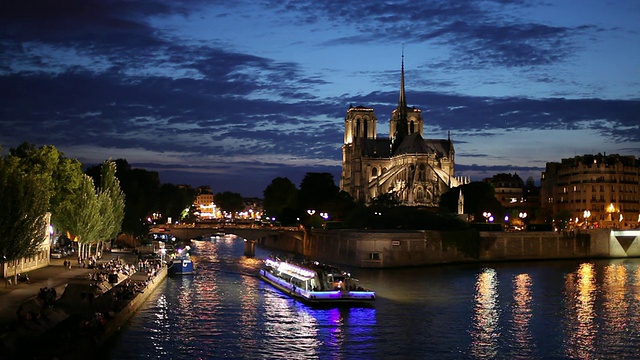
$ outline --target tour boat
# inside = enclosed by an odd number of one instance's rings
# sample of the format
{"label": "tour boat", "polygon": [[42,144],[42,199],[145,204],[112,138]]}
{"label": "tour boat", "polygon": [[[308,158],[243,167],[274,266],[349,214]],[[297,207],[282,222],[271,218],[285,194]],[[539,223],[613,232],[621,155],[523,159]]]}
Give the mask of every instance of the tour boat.
{"label": "tour boat", "polygon": [[300,264],[267,257],[264,262],[264,266],[260,271],[260,278],[292,298],[311,304],[328,304],[332,305],[343,304],[370,303],[376,299],[376,293],[371,290],[365,289],[357,285],[357,280],[351,277],[350,274],[332,266],[323,265],[316,262],[311,264]]}
{"label": "tour boat", "polygon": [[188,252],[188,247],[184,250],[179,250],[177,254],[169,260],[168,268],[168,272],[171,274],[184,275],[189,274],[193,274],[194,270],[194,264]]}

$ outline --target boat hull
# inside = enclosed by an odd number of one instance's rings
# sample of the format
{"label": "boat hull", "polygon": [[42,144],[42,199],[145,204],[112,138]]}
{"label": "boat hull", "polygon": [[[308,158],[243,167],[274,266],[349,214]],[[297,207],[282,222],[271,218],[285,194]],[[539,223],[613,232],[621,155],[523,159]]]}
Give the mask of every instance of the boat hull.
{"label": "boat hull", "polygon": [[276,276],[265,269],[261,269],[259,276],[262,280],[279,290],[286,295],[297,300],[299,300],[310,305],[328,305],[332,306],[339,305],[359,305],[370,304],[374,302],[376,297],[375,292],[371,291],[349,291],[343,290],[321,291],[308,291],[297,287]]}
{"label": "boat hull", "polygon": [[184,275],[193,274],[194,268],[193,262],[189,259],[173,259],[169,265],[168,270],[169,274],[180,275]]}

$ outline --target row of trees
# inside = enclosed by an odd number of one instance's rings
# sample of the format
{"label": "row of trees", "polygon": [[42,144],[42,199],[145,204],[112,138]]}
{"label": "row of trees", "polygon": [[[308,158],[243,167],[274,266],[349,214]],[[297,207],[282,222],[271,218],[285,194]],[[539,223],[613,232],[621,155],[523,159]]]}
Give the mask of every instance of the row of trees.
{"label": "row of trees", "polygon": [[53,146],[44,146],[37,148],[33,145],[25,143],[9,151],[8,155],[0,159],[0,251],[3,263],[33,256],[37,253],[50,222],[59,233],[67,234],[70,239],[78,241],[81,256],[90,256],[92,252],[99,252],[103,241],[114,238],[120,231],[125,211],[124,196],[116,176],[116,165],[108,160],[101,167],[100,182],[96,188],[93,178],[82,172],[81,165],[76,159],[67,158]]}

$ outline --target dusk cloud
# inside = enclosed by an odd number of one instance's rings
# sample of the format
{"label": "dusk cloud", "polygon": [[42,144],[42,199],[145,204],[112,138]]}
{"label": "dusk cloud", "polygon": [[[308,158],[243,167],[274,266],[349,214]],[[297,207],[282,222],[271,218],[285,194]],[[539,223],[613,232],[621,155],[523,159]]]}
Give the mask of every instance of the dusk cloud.
{"label": "dusk cloud", "polygon": [[374,107],[378,118],[378,137],[388,136],[388,119],[397,104],[401,55],[404,47],[408,104],[424,110],[426,138],[452,138],[456,147],[456,173],[478,179],[500,172],[515,172],[538,180],[546,162],[593,152],[622,153],[640,156],[640,72],[638,41],[640,9],[633,1],[609,4],[605,13],[598,3],[583,3],[580,14],[561,3],[528,1],[346,1],[231,2],[191,1],[35,1],[3,2],[0,8],[0,145],[5,151],[25,141],[39,145],[52,144],[89,166],[111,158],[126,158],[133,166],[158,171],[165,182],[211,185],[217,191],[232,190],[257,197],[274,177],[288,175],[298,184],[306,171],[329,171],[339,180],[345,111],[352,104]]}

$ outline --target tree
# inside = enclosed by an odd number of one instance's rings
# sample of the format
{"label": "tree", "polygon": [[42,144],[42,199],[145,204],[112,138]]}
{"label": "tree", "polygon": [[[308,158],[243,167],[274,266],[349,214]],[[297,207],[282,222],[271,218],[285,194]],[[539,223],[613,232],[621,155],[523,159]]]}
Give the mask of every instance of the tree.
{"label": "tree", "polygon": [[70,208],[64,209],[64,213],[68,215],[63,220],[63,229],[68,231],[72,240],[77,240],[79,244],[79,256],[83,257],[87,257],[90,244],[97,242],[100,237],[100,233],[103,229],[101,222],[101,215],[100,211],[106,206],[106,197],[97,195],[95,189],[93,179],[87,175],[83,175],[82,181],[78,190],[73,196],[73,200],[65,204]]}
{"label": "tree", "polygon": [[173,184],[161,184],[159,191],[159,197],[158,210],[163,216],[165,220],[169,217],[173,219],[182,219],[184,215],[184,210],[192,205],[196,197],[196,190],[189,186],[177,186]]}
{"label": "tree", "polygon": [[[160,183],[160,179],[158,173],[149,171],[142,169],[132,169],[125,159],[115,159],[116,167],[116,175],[120,183],[121,189],[125,196],[125,215],[123,221],[122,228],[123,232],[136,236],[147,235],[149,228],[146,218],[158,209]],[[91,167],[86,170],[86,174],[92,177],[97,184],[101,175],[101,165],[96,165]]]}
{"label": "tree", "polygon": [[290,222],[288,221],[292,219],[284,219],[283,216],[288,218],[291,217],[297,217],[297,208],[298,190],[294,184],[286,177],[275,177],[263,192],[264,200],[264,211],[270,216],[274,216],[282,221]]}
{"label": "tree", "polygon": [[25,142],[14,149],[10,149],[10,157],[16,161],[16,165],[21,173],[37,174],[43,177],[39,191],[43,193],[47,199],[48,204],[47,208],[51,213],[51,221],[58,229],[58,219],[65,216],[62,211],[71,207],[70,200],[73,194],[79,186],[82,178],[81,163],[76,159],[71,159],[67,158],[53,146],[43,146],[37,149],[34,145]]}
{"label": "tree", "polygon": [[115,240],[121,230],[125,212],[125,197],[120,187],[120,183],[116,175],[116,165],[113,161],[109,160],[102,165],[102,172],[99,192],[100,208],[100,212],[103,220],[100,240],[111,239]]}
{"label": "tree", "polygon": [[244,209],[245,205],[241,194],[227,191],[221,193],[217,193],[214,197],[214,201],[221,210],[225,212],[230,213],[233,218],[236,212],[238,212]]}
{"label": "tree", "polygon": [[50,182],[46,177],[38,173],[23,173],[17,158],[6,158],[0,160],[0,263],[17,261],[22,258],[32,256],[37,253],[46,233],[47,221],[47,211],[49,194],[40,190]]}
{"label": "tree", "polygon": [[465,214],[473,215],[476,221],[484,221],[483,212],[490,212],[495,215],[502,215],[503,210],[502,206],[495,196],[495,191],[491,184],[484,182],[472,182],[456,188],[453,188],[441,196],[440,205],[441,210],[453,213],[457,213],[458,199],[461,188],[464,198],[464,209]]}
{"label": "tree", "polygon": [[312,209],[326,211],[329,203],[333,201],[337,196],[340,190],[338,186],[336,186],[332,173],[322,173],[308,172],[300,183],[299,204],[301,210]]}

